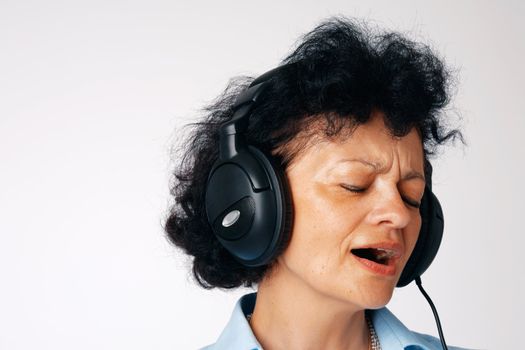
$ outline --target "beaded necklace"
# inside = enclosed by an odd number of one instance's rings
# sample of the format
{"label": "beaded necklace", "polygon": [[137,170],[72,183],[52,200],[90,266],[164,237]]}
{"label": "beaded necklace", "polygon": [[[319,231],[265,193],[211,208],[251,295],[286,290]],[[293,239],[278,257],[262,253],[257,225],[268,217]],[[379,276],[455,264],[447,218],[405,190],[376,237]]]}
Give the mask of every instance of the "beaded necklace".
{"label": "beaded necklace", "polygon": [[381,346],[379,340],[379,339],[375,331],[375,329],[371,320],[369,317],[367,312],[365,312],[365,318],[368,326],[369,332],[369,350],[381,350]]}

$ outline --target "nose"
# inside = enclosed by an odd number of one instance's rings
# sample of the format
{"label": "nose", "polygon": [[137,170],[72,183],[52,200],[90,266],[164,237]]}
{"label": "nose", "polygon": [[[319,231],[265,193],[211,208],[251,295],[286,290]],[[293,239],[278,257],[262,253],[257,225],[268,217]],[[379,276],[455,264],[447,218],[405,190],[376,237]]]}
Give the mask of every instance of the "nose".
{"label": "nose", "polygon": [[410,210],[407,205],[401,197],[401,196],[396,186],[392,188],[380,190],[373,199],[374,202],[371,210],[368,215],[368,220],[371,224],[378,225],[385,225],[394,229],[402,229],[408,225],[411,219]]}

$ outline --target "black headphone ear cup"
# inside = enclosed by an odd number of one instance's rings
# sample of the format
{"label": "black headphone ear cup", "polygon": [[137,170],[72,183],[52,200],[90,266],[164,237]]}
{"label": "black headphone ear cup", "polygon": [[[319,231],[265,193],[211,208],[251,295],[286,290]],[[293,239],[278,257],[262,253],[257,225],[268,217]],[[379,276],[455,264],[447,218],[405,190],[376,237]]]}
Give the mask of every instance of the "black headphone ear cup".
{"label": "black headphone ear cup", "polygon": [[442,239],[444,228],[444,220],[441,206],[437,198],[427,185],[420,207],[420,211],[422,222],[417,242],[413,251],[405,267],[397,284],[397,287],[402,287],[407,285],[425,272],[432,262],[437,254]]}
{"label": "black headphone ear cup", "polygon": [[285,176],[278,165],[256,148],[252,146],[248,146],[238,153],[235,157],[215,164],[211,171],[207,186],[205,199],[208,222],[220,243],[243,265],[253,267],[268,264],[287,245],[292,219],[291,201]]}

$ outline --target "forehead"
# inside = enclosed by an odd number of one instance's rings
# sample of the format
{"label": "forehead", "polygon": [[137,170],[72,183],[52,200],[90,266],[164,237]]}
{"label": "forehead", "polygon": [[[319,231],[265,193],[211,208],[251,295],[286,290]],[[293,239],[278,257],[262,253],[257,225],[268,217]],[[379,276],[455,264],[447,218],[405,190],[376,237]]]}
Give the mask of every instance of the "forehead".
{"label": "forehead", "polygon": [[340,146],[341,151],[355,153],[368,154],[372,157],[376,158],[380,158],[389,151],[398,152],[398,156],[413,157],[422,158],[423,154],[423,147],[420,135],[415,128],[411,129],[405,136],[399,137],[392,136],[391,132],[385,124],[383,114],[377,111],[368,122],[357,127],[350,136],[338,139],[335,143]]}
{"label": "forehead", "polygon": [[423,146],[420,135],[415,127],[404,136],[400,137],[394,137],[384,121],[384,113],[375,110],[367,123],[350,128],[330,137],[325,134],[326,124],[322,119],[311,124],[307,137],[297,138],[303,141],[296,144],[299,148],[293,163],[304,157],[318,157],[325,163],[338,163],[343,159],[358,158],[380,167],[388,165],[394,157],[399,158],[402,167],[409,167],[415,170],[423,170],[424,157]]}

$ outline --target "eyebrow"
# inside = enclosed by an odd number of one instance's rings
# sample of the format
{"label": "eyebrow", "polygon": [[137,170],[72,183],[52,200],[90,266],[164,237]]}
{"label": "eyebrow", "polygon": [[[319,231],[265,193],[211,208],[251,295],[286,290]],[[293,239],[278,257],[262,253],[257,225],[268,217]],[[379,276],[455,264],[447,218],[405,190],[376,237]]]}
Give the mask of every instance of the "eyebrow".
{"label": "eyebrow", "polygon": [[[380,165],[379,163],[372,162],[364,159],[358,158],[351,158],[349,159],[343,159],[338,162],[338,163],[349,162],[359,162],[370,167],[374,169],[375,172],[381,172],[385,169],[384,165]],[[408,180],[416,178],[423,180],[421,181],[426,181],[424,175],[419,172],[412,169],[411,170],[404,174],[402,178],[402,180]]]}

